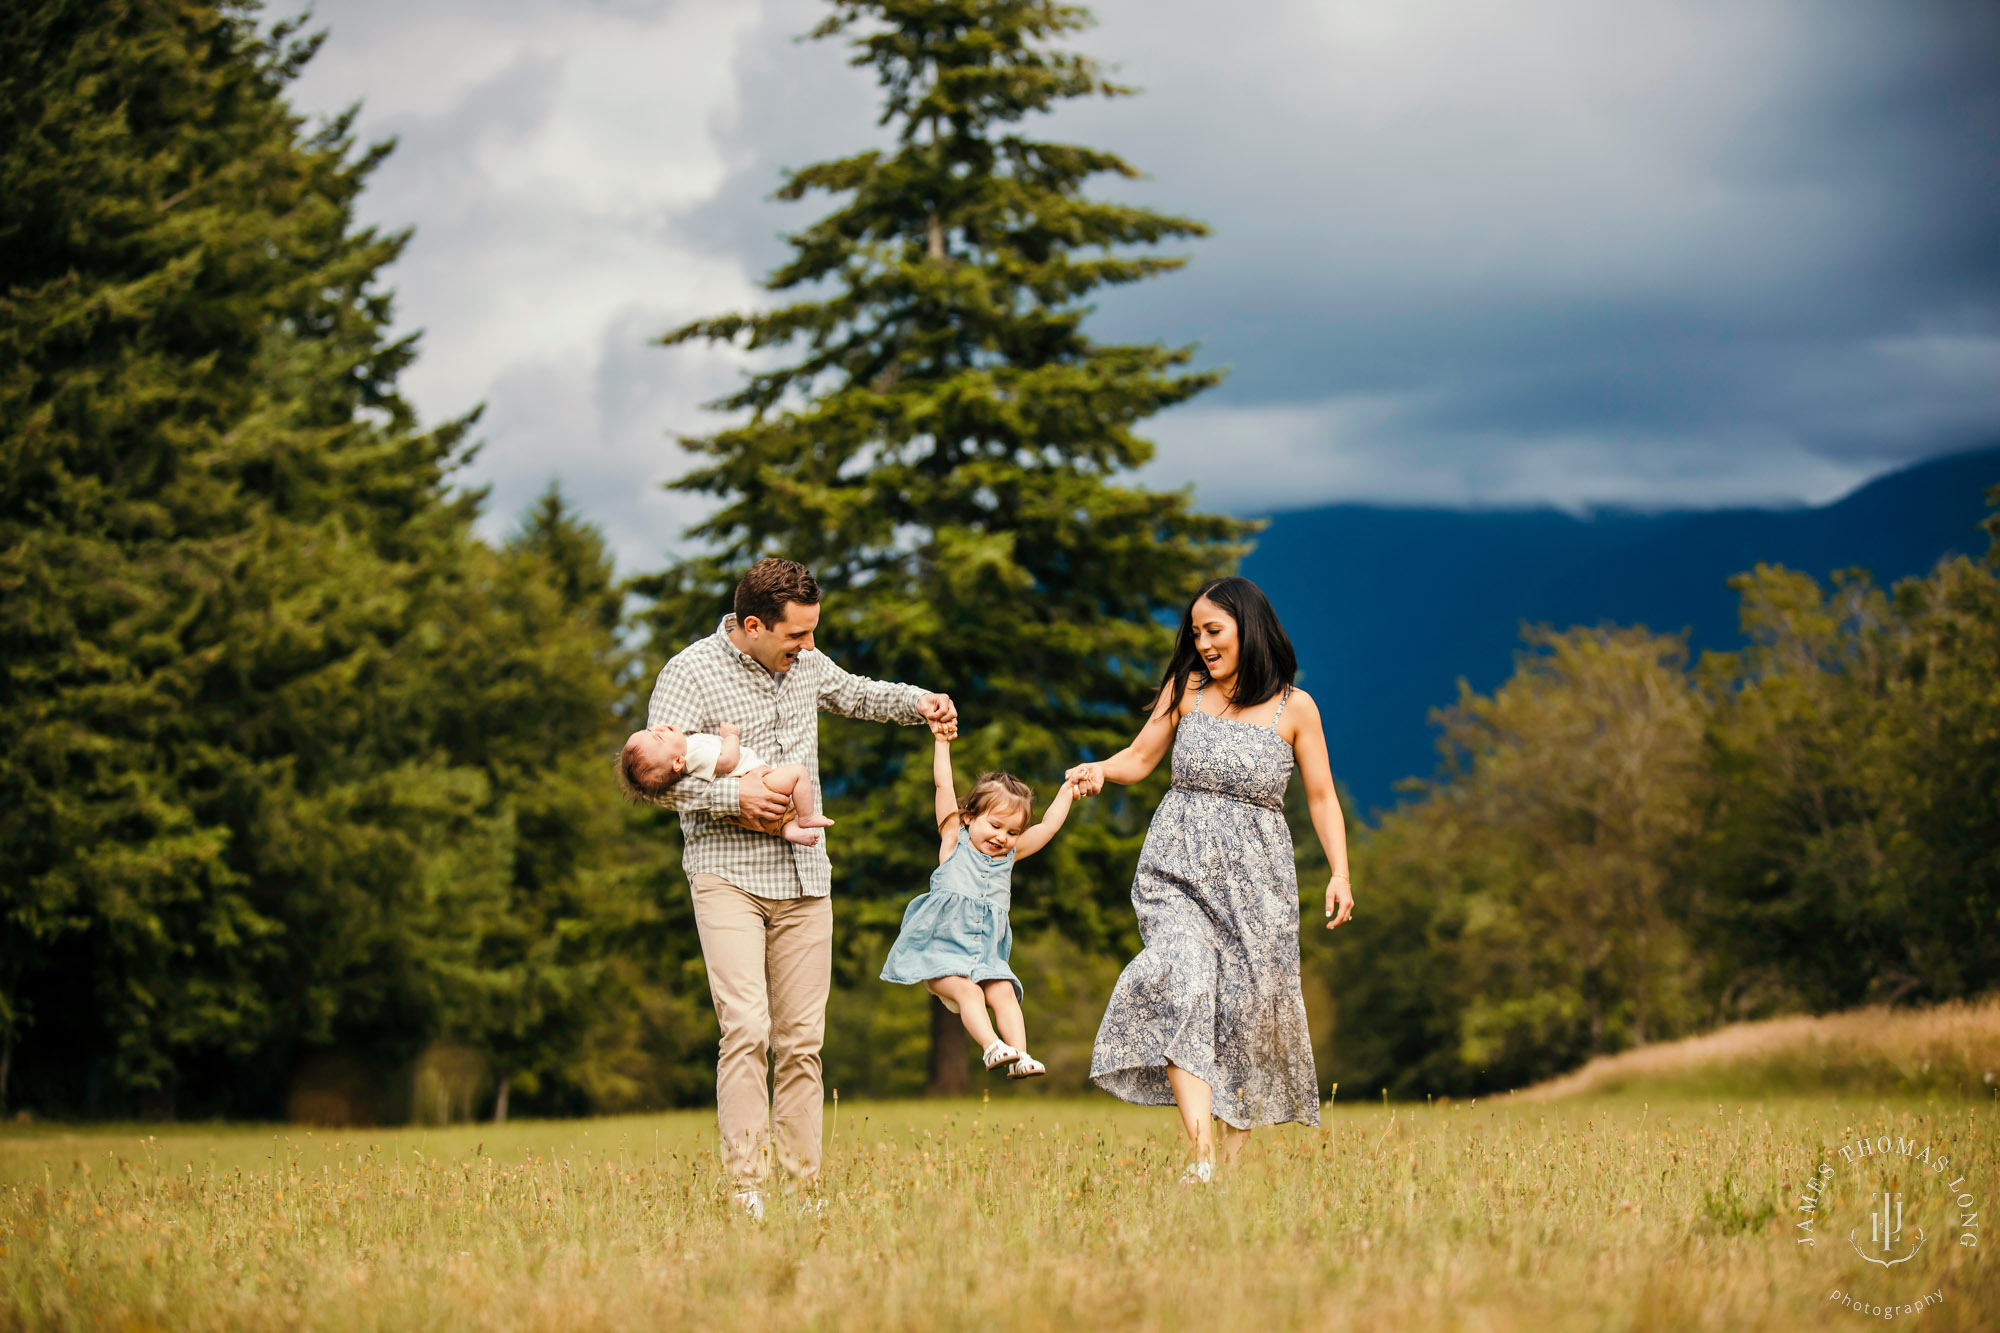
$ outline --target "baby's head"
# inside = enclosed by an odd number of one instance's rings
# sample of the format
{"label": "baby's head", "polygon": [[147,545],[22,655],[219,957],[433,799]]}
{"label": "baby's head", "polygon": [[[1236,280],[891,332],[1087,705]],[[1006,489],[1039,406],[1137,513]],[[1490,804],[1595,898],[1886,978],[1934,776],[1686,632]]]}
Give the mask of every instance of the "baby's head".
{"label": "baby's head", "polygon": [[981,776],[969,792],[959,810],[961,822],[976,849],[990,856],[1002,856],[1012,849],[1032,821],[1032,790],[1019,778],[1003,772],[990,772]]}
{"label": "baby's head", "polygon": [[615,775],[621,791],[633,802],[653,801],[682,780],[686,772],[686,737],[672,725],[662,725],[635,732],[628,738],[615,763]]}

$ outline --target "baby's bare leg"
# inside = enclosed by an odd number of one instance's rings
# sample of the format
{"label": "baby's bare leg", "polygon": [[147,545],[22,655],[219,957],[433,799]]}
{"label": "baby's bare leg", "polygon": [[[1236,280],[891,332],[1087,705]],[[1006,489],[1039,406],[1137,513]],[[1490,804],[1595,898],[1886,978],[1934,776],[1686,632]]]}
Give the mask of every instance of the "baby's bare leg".
{"label": "baby's bare leg", "polygon": [[785,840],[796,845],[811,847],[821,842],[817,828],[830,826],[834,821],[811,816],[812,786],[801,765],[787,765],[780,767],[766,767],[754,770],[768,789],[789,796],[794,814],[773,831]]}
{"label": "baby's bare leg", "polygon": [[774,766],[765,776],[766,786],[773,790],[789,794],[796,812],[796,824],[803,829],[831,827],[835,821],[815,813],[813,785],[803,765]]}
{"label": "baby's bare leg", "polygon": [[1004,980],[994,980],[982,983],[984,1003],[991,1006],[995,1025],[1002,1039],[1017,1049],[1026,1049],[1024,1016],[1011,982]]}

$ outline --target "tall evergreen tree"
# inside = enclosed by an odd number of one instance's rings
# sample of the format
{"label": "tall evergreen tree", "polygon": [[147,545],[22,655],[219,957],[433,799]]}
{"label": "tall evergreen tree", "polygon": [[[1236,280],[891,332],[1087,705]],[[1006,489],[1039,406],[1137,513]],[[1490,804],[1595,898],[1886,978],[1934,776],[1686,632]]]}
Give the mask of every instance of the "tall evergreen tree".
{"label": "tall evergreen tree", "polygon": [[452,490],[467,421],[424,431],[395,386],[415,347],[389,335],[390,300],[378,277],[405,242],[354,224],[354,202],[386,148],[356,149],[347,116],[311,132],[283,97],[317,42],[259,26],[255,6],[178,0],[38,1],[0,14],[0,21],[0,504],[0,1088],[15,1073],[44,1109],[275,1111],[294,1063],[316,1048],[368,1048],[390,1067],[432,1038],[453,1037],[503,1054],[554,1023],[578,1056],[574,998],[597,972],[571,923],[613,891],[559,831],[576,820],[583,761],[607,742],[620,683],[609,575],[565,515],[542,516],[515,553],[492,552],[471,535],[480,495]]}
{"label": "tall evergreen tree", "polygon": [[[259,872],[247,833],[274,808],[267,795],[313,773],[337,728],[313,713],[329,683],[365,669],[435,543],[454,540],[472,511],[443,493],[463,424],[424,433],[393,387],[412,349],[383,335],[389,310],[373,279],[403,241],[352,226],[352,203],[381,151],[354,153],[345,119],[309,135],[280,94],[315,44],[259,31],[250,7],[177,1],[83,5],[49,2],[9,6],[0,24],[0,293],[0,564],[6,656],[0,683],[0,876],[7,893],[0,1018],[10,1041],[25,1021],[61,1022],[50,1051],[91,1051],[90,1082],[169,1103],[180,1059],[251,1050],[279,1021],[271,984],[286,890]],[[36,1014],[22,1007],[23,988],[34,971],[67,978]]]}
{"label": "tall evergreen tree", "polygon": [[500,550],[473,535],[481,494],[453,488],[469,419],[425,431],[396,387],[415,345],[388,333],[392,309],[379,277],[406,241],[355,225],[354,202],[387,148],[357,149],[347,115],[311,132],[283,97],[317,40],[260,27],[255,5],[173,0],[31,0],[0,19],[0,465],[0,1096],[12,1080],[42,1110],[274,1113],[301,1067],[361,1069],[354,1083],[315,1090],[317,1114],[396,1115],[399,1072],[434,1040],[477,1051],[537,1109],[654,1105],[700,1091],[698,986],[671,968],[687,907],[669,886],[672,854],[603,797],[603,764],[632,684],[618,589],[600,537],[551,492]]}
{"label": "tall evergreen tree", "polygon": [[659,842],[644,814],[604,798],[608,756],[630,728],[620,711],[633,686],[635,655],[623,640],[625,600],[603,540],[552,486],[532,505],[504,551],[484,553],[480,594],[468,598],[478,632],[451,635],[457,668],[448,695],[471,701],[464,732],[490,740],[483,765],[504,813],[512,859],[508,908],[500,925],[485,935],[476,974],[492,980],[486,1006],[449,1035],[487,1053],[502,1084],[541,1111],[661,1107],[701,1088],[710,1075],[693,1049],[714,1024],[671,965],[694,953],[692,918],[670,849]]}
{"label": "tall evergreen tree", "polygon": [[[794,255],[765,284],[803,299],[763,313],[708,318],[665,335],[667,345],[700,339],[798,351],[795,359],[757,372],[715,408],[744,415],[740,424],[682,443],[707,461],[673,485],[722,502],[693,532],[710,550],[646,582],[657,651],[670,652],[712,627],[737,573],[759,556],[778,553],[810,564],[830,596],[819,639],[849,669],[952,691],[964,716],[963,767],[1005,767],[1030,779],[1045,802],[1065,765],[1124,743],[1169,644],[1161,617],[1236,558],[1249,524],[1193,511],[1188,496],[1133,486],[1127,474],[1152,456],[1136,425],[1216,383],[1218,373],[1187,370],[1193,349],[1096,343],[1083,332],[1090,292],[1167,273],[1184,261],[1130,250],[1205,234],[1199,222],[1086,196],[1093,177],[1138,175],[1111,152],[1027,138],[1019,123],[1074,98],[1127,95],[1089,59],[1051,44],[1089,22],[1085,8],[1044,0],[837,0],[816,37],[849,36],[856,64],[874,70],[895,144],[791,173],[777,197],[835,196],[834,209],[789,239]],[[926,738],[831,720],[823,753],[843,928],[886,929],[935,864]],[[1080,822],[1020,876],[1019,924],[1055,923],[1092,946],[1131,942],[1124,897],[1147,795]],[[957,1022],[934,1004],[933,1086],[949,1091],[965,1078]]]}

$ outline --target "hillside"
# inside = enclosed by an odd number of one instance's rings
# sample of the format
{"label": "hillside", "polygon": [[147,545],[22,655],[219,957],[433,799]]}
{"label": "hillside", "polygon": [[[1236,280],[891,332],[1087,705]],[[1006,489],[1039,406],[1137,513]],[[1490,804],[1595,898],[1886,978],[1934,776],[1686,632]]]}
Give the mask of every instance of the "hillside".
{"label": "hillside", "polygon": [[1640,1090],[1691,1095],[1755,1095],[1832,1092],[1871,1095],[1927,1095],[1990,1098],[2000,1089],[2000,998],[1974,1004],[1948,1004],[1925,1010],[1864,1009],[1816,1017],[1798,1016],[1732,1025],[1698,1037],[1651,1045],[1590,1061],[1581,1069],[1515,1094],[1521,1099],[1539,1101]]}
{"label": "hillside", "polygon": [[1986,488],[2000,482],[2000,447],[1927,462],[1877,480],[1836,502],[1816,508],[1637,513],[1612,509],[1581,517],[1553,510],[1474,511],[1341,505],[1275,514],[1242,571],[1269,592],[1299,649],[1303,683],[1323,698],[1334,767],[1363,813],[1393,803],[1398,779],[1433,772],[1436,760],[1428,711],[1455,699],[1458,678],[1489,691],[1510,674],[1522,623],[1585,624],[1607,621],[1688,632],[1696,650],[1732,647],[1738,640],[1730,576],[1765,561],[1824,575],[1860,566],[1885,583],[1923,572],[1948,552],[1982,553]]}

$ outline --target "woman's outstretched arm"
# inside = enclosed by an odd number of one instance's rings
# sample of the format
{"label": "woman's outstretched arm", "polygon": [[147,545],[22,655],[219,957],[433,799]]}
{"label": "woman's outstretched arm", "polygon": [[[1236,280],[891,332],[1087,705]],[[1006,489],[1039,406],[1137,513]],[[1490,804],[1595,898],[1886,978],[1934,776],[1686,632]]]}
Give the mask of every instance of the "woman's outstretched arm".
{"label": "woman's outstretched arm", "polygon": [[1105,760],[1080,764],[1067,771],[1065,778],[1077,784],[1076,795],[1087,797],[1099,794],[1107,781],[1130,785],[1146,778],[1170,750],[1180,717],[1192,695],[1185,695],[1181,709],[1174,708],[1170,688],[1163,688],[1146,723],[1130,744]]}
{"label": "woman's outstretched arm", "polygon": [[1353,912],[1353,898],[1349,876],[1345,823],[1331,771],[1320,712],[1315,701],[1303,691],[1295,689],[1284,717],[1295,727],[1291,745],[1306,793],[1310,815],[1331,870],[1326,899],[1326,929],[1333,929],[1345,923]]}

